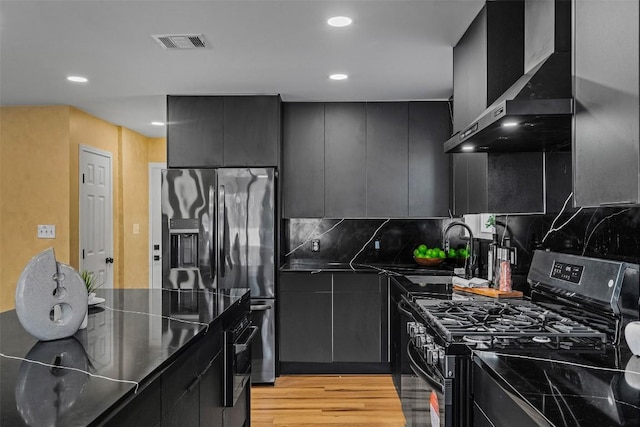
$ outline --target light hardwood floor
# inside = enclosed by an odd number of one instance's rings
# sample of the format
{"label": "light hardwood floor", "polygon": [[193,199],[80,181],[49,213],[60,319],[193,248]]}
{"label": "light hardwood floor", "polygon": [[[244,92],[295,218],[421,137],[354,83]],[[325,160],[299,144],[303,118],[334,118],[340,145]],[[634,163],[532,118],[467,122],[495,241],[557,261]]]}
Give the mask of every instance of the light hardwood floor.
{"label": "light hardwood floor", "polygon": [[315,426],[319,425],[344,426],[367,426],[376,427],[380,426],[401,427],[405,425],[400,401],[396,393],[391,377],[387,375],[316,375],[310,376],[297,375],[278,377],[274,386],[254,385],[251,391],[251,427],[281,426]]}

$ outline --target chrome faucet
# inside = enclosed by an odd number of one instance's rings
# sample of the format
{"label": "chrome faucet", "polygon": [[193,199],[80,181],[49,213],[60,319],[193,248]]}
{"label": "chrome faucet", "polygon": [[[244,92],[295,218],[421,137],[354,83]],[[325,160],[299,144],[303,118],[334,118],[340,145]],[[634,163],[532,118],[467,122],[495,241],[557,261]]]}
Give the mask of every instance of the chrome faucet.
{"label": "chrome faucet", "polygon": [[469,225],[461,221],[453,221],[446,226],[443,231],[442,238],[442,246],[445,251],[449,250],[448,234],[451,229],[456,226],[460,226],[466,228],[469,234],[469,261],[465,263],[465,275],[467,279],[473,277],[473,271],[472,266],[474,257],[473,233]]}

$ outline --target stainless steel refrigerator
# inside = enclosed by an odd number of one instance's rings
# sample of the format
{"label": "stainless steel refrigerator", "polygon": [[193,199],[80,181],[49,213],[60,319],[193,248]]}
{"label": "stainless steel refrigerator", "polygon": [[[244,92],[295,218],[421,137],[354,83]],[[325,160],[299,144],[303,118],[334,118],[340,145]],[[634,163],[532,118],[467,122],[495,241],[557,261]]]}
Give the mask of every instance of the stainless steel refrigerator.
{"label": "stainless steel refrigerator", "polygon": [[273,383],[275,379],[275,244],[276,240],[275,175],[274,168],[219,168],[215,169],[169,169],[162,172],[163,272],[163,287],[170,289],[214,289],[251,288],[252,323],[260,328],[261,340],[255,340],[253,346],[252,383]]}

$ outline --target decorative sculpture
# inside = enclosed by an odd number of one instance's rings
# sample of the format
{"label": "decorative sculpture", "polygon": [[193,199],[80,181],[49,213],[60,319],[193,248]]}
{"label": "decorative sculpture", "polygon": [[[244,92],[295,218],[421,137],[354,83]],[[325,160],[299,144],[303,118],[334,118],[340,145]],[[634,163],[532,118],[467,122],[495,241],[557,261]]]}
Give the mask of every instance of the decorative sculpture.
{"label": "decorative sculpture", "polygon": [[27,332],[42,341],[48,341],[70,337],[79,329],[87,313],[88,307],[88,293],[84,282],[78,273],[71,267],[56,261],[53,248],[49,248],[33,257],[25,267],[21,274],[17,284],[15,302],[18,319]]}

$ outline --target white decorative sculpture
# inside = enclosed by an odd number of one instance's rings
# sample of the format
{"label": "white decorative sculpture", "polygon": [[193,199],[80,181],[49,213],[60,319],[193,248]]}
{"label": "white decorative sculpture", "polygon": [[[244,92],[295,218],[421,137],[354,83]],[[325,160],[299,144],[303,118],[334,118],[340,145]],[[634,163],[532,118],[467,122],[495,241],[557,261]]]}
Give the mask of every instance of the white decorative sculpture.
{"label": "white decorative sculpture", "polygon": [[88,309],[88,295],[84,282],[78,273],[71,267],[56,261],[53,248],[49,248],[32,258],[25,267],[18,280],[15,299],[16,310],[18,318],[25,330],[38,339],[44,341],[60,339],[70,337],[78,330],[84,319]]}

